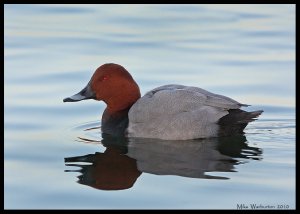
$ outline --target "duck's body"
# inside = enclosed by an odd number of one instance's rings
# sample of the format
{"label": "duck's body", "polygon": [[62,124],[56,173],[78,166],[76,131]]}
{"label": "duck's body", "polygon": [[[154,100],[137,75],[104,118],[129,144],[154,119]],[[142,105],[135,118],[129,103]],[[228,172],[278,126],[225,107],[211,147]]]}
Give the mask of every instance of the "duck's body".
{"label": "duck's body", "polygon": [[112,135],[124,135],[128,137],[155,138],[170,140],[182,140],[213,137],[241,134],[248,123],[252,121],[262,113],[262,111],[248,112],[239,109],[243,106],[247,106],[225,96],[212,93],[200,88],[180,85],[167,85],[156,88],[150,91],[141,98],[138,86],[126,69],[121,66],[114,64],[105,64],[98,68],[92,78],[87,87],[78,94],[64,100],[65,102],[76,101],[92,98],[106,102],[107,106],[102,117],[102,132]]}
{"label": "duck's body", "polygon": [[[243,106],[247,106],[227,97],[209,92],[201,88],[178,85],[166,85],[154,89],[148,92],[131,107],[129,113],[129,123],[127,131],[128,137],[158,138],[168,140],[180,140],[215,137],[229,135],[241,134],[245,126],[249,122],[255,117],[259,115],[262,111],[253,112],[249,113],[238,109]],[[233,119],[222,124],[222,118],[227,115]],[[242,117],[232,118],[233,114],[237,115],[242,113],[247,114]],[[224,126],[231,126],[231,131],[224,132]],[[234,109],[237,111],[229,111]]]}

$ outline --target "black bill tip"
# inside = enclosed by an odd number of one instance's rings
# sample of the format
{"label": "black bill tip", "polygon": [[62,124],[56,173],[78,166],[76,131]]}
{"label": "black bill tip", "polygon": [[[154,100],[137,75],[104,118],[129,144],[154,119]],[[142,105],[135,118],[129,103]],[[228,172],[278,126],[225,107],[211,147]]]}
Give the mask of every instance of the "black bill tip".
{"label": "black bill tip", "polygon": [[76,102],[76,100],[74,100],[68,97],[69,98],[65,98],[64,97],[63,102]]}

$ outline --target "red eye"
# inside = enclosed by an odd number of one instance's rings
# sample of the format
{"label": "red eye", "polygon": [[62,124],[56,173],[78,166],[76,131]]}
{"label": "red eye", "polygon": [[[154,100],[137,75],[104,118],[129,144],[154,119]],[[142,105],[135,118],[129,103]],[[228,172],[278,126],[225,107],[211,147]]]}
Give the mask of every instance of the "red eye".
{"label": "red eye", "polygon": [[107,76],[103,76],[101,79],[101,81],[105,81],[109,79],[109,77]]}

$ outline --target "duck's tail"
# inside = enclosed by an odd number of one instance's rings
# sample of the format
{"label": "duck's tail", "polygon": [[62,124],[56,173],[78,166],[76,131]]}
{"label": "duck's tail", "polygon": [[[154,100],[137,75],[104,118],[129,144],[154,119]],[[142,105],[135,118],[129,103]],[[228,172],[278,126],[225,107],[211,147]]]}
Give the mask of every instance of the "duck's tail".
{"label": "duck's tail", "polygon": [[257,117],[264,111],[260,110],[251,112],[247,112],[239,109],[230,109],[228,114],[220,119],[218,123],[220,125],[219,136],[228,136],[240,134],[244,134],[243,130],[244,130],[248,123],[253,121],[257,119]]}

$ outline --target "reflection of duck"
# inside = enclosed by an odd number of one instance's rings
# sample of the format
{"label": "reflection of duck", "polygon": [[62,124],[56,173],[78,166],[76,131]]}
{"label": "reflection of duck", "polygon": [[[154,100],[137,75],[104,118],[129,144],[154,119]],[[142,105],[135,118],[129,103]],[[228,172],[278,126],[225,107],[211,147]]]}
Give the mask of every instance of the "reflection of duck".
{"label": "reflection of duck", "polygon": [[65,102],[74,102],[87,99],[103,100],[107,105],[102,117],[102,132],[107,134],[131,137],[154,138],[169,140],[182,140],[226,136],[230,136],[242,133],[247,124],[260,115],[264,111],[247,112],[239,109],[244,106],[248,106],[225,96],[212,93],[200,88],[180,85],[166,85],[153,89],[141,97],[139,87],[127,70],[123,67],[117,64],[109,63],[101,66],[96,70],[86,87],[77,94],[62,100]]}
{"label": "reflection of duck", "polygon": [[[241,136],[218,138],[212,138],[199,140],[177,141],[169,141],[153,139],[147,139],[131,138],[129,139],[112,137],[108,135],[103,135],[102,143],[106,148],[105,153],[98,153],[77,157],[65,158],[65,162],[69,165],[81,167],[79,179],[79,183],[106,190],[117,190],[131,188],[142,172],[160,175],[175,175],[194,178],[217,179],[227,179],[229,178],[219,176],[207,175],[206,172],[234,172],[234,166],[240,163],[245,159],[251,159],[260,160],[262,152],[261,149],[248,146],[245,136]],[[88,162],[93,165],[69,164],[71,162]]]}
{"label": "reflection of duck", "polygon": [[137,168],[136,164],[136,160],[127,156],[122,153],[122,146],[118,147],[114,146],[109,146],[104,153],[98,153],[75,157],[65,158],[65,163],[76,162],[83,162],[92,163],[92,165],[68,164],[68,165],[82,167],[79,171],[83,175],[78,176],[79,180],[78,183],[88,185],[98,189],[107,190],[116,190],[127,189],[132,187],[138,177],[140,176],[141,172]]}
{"label": "reflection of duck", "polygon": [[261,150],[247,145],[245,136],[236,136],[234,137],[212,138],[195,140],[177,141],[158,141],[155,139],[140,139],[134,138],[129,140],[128,147],[128,156],[137,160],[137,166],[140,171],[161,175],[178,175],[186,177],[201,178],[210,178],[221,179],[225,177],[205,175],[206,172],[230,172],[234,170],[234,165],[241,163],[235,158],[258,159],[260,158]]}

